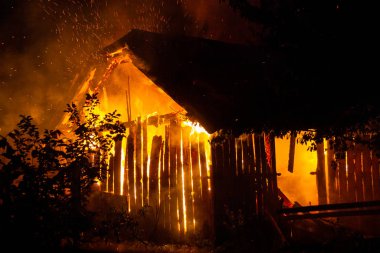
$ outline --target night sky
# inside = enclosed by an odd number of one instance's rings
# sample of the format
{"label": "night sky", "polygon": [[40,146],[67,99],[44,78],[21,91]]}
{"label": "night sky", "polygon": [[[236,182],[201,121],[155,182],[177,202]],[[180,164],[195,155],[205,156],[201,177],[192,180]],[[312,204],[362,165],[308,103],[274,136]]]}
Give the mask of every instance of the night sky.
{"label": "night sky", "polygon": [[[0,134],[3,135],[13,128],[19,119],[18,114],[31,115],[40,129],[56,127],[56,115],[63,114],[66,105],[71,99],[66,95],[76,75],[89,69],[89,62],[96,61],[97,52],[126,34],[133,28],[156,32],[188,35],[236,43],[257,44],[260,36],[265,35],[265,29],[248,21],[232,10],[225,1],[214,0],[55,0],[0,0]],[[327,101],[333,104],[339,96],[350,91],[351,98],[365,100],[365,96],[370,95],[372,100],[377,100],[377,92],[372,92],[379,80],[376,68],[378,45],[375,38],[377,33],[375,9],[366,4],[351,0],[317,1],[288,1],[301,4],[302,8],[288,8],[295,19],[284,19],[288,24],[279,19],[277,24],[286,28],[272,34],[281,38],[279,48],[284,41],[286,47],[293,48],[294,39],[307,41],[308,49],[300,56],[312,66],[307,70],[311,78],[326,72],[323,82],[314,84],[320,89],[326,89]],[[334,86],[339,95],[329,96],[328,91]],[[302,69],[304,64],[300,61],[299,65]],[[329,78],[330,73],[334,75],[334,79]],[[299,22],[293,27],[293,21]],[[287,6],[286,0],[282,5]]]}
{"label": "night sky", "polygon": [[135,28],[156,32],[183,34],[239,43],[251,43],[255,40],[252,35],[252,26],[233,11],[227,4],[214,0],[209,1],[201,0],[132,0],[128,1],[120,0],[105,1],[87,0],[70,0],[66,1],[56,0],[0,0],[0,134],[3,135],[14,128],[19,119],[18,114],[31,115],[40,129],[55,128],[55,115],[63,113],[68,98],[64,95],[70,87],[71,82],[79,71],[87,70],[89,61],[93,60],[96,52],[126,34],[130,29]]}

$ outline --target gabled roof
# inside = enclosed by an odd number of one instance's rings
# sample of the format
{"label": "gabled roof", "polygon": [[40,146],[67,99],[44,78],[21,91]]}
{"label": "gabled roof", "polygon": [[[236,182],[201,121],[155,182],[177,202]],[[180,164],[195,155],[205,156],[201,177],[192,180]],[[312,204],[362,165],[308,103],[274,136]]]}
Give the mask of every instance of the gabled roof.
{"label": "gabled roof", "polygon": [[338,61],[341,52],[335,53],[300,50],[284,50],[271,48],[233,44],[199,38],[167,35],[132,29],[128,34],[103,50],[110,52],[126,46],[133,63],[184,108],[188,113],[202,124],[210,133],[220,129],[230,129],[240,132],[252,129],[260,130],[265,127],[277,129],[306,129],[324,127],[338,123],[350,123],[361,116],[361,112],[346,118],[347,109],[369,104],[378,110],[379,101],[372,91],[366,89],[364,84],[352,89],[347,87],[350,81],[366,81],[361,72],[354,73],[355,68],[344,62]]}

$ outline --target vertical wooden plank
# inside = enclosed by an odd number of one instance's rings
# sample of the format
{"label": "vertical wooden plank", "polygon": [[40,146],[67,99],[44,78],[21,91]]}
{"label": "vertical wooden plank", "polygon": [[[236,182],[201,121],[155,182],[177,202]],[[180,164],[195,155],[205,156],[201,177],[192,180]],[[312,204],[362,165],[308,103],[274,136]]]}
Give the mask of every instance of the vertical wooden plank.
{"label": "vertical wooden plank", "polygon": [[159,164],[158,186],[159,187],[158,191],[159,191],[158,195],[159,213],[158,212],[159,218],[159,226],[162,228],[166,228],[165,219],[166,211],[167,213],[166,206],[166,192],[164,188],[162,186],[163,173],[165,164],[164,165],[165,147],[165,140],[162,140],[161,143],[160,151]]}
{"label": "vertical wooden plank", "polygon": [[158,206],[158,176],[159,162],[160,152],[162,141],[162,137],[160,136],[154,135],[152,141],[151,151],[150,158],[150,165],[149,186],[149,204],[155,208]]}
{"label": "vertical wooden plank", "polygon": [[236,208],[241,208],[243,204],[245,195],[241,194],[238,194],[238,192],[242,192],[244,187],[242,182],[243,178],[243,152],[242,137],[240,136],[235,138],[234,138],[233,142],[235,145],[235,151],[236,149],[235,158],[235,175],[232,179],[234,182],[235,187],[231,191],[235,191],[235,196],[234,201],[236,204]]}
{"label": "vertical wooden plank", "polygon": [[317,182],[318,200],[318,204],[320,205],[327,204],[327,196],[326,185],[325,164],[325,155],[324,144],[323,142],[321,143],[317,143],[317,165],[316,176]]}
{"label": "vertical wooden plank", "polygon": [[350,148],[347,152],[347,166],[348,166],[347,170],[347,174],[348,200],[350,202],[355,202],[356,200],[355,180],[355,163],[354,159],[355,155],[353,150],[351,149]]}
{"label": "vertical wooden plank", "polygon": [[250,213],[252,214],[256,214],[257,212],[256,199],[257,199],[256,192],[257,191],[256,184],[256,171],[255,160],[254,151],[253,134],[248,135],[248,143],[249,163],[250,165],[248,179],[249,177],[249,183],[250,189],[249,187],[249,192],[250,198],[249,196],[250,202]]}
{"label": "vertical wooden plank", "polygon": [[135,142],[135,152],[136,158],[135,156],[135,161],[136,167],[135,165],[136,181],[136,203],[138,208],[143,206],[143,199],[142,190],[143,192],[142,185],[142,142],[141,137],[142,139],[142,134],[141,117],[138,117],[136,131]]}
{"label": "vertical wooden plank", "polygon": [[[363,171],[364,191],[365,201],[369,201],[373,200],[373,196],[372,177],[372,161],[369,148],[366,146],[363,147],[362,157],[363,161],[362,160],[363,167]],[[368,138],[366,135],[366,140],[368,140]]]}
{"label": "vertical wooden plank", "polygon": [[236,148],[236,175],[238,176],[243,174],[243,167],[242,162],[243,158],[242,151],[242,144],[241,137],[237,137],[239,138],[235,138]]}
{"label": "vertical wooden plank", "polygon": [[264,134],[261,134],[259,139],[260,143],[261,157],[261,171],[262,175],[260,184],[262,188],[263,200],[263,209],[264,207],[264,210],[268,203],[268,191],[267,180],[268,176],[267,165],[267,159],[265,147]]}
{"label": "vertical wooden plank", "polygon": [[148,143],[147,124],[148,118],[142,122],[142,176],[143,184],[142,182],[143,188],[143,201],[144,205],[148,205],[149,203],[149,191],[148,172],[149,168],[148,167],[148,151],[147,149]]}
{"label": "vertical wooden plank", "polygon": [[190,136],[191,153],[191,157],[192,183],[193,203],[192,205],[195,223],[193,224],[194,228],[194,232],[199,233],[201,228],[202,220],[202,214],[205,210],[201,204],[201,185],[200,168],[199,149],[198,151],[199,145],[199,134],[197,133]]}
{"label": "vertical wooden plank", "polygon": [[201,178],[202,184],[201,188],[202,190],[202,199],[205,201],[209,200],[208,199],[208,182],[207,167],[207,163],[205,151],[205,144],[203,140],[200,140],[199,145],[200,164],[201,168],[200,173],[201,171]]}
{"label": "vertical wooden plank", "polygon": [[170,163],[169,165],[170,158],[169,143],[170,143],[169,126],[165,126],[165,132],[164,153],[164,157],[163,162],[164,166],[161,178],[162,191],[161,189],[164,203],[164,228],[170,231],[170,223],[171,219],[170,212],[170,199],[169,180]]}
{"label": "vertical wooden plank", "polygon": [[178,236],[179,230],[179,212],[177,204],[178,200],[177,195],[177,153],[179,140],[178,131],[178,127],[176,121],[172,120],[170,123],[170,129],[169,127],[170,137],[169,151],[170,153],[170,168],[169,172],[170,178],[170,213],[171,217],[170,222],[170,226],[173,236]]}
{"label": "vertical wooden plank", "polygon": [[223,170],[221,171],[222,177],[222,181],[224,186],[223,190],[224,204],[227,207],[232,210],[235,210],[236,207],[234,202],[233,199],[238,196],[236,189],[232,187],[232,181],[230,177],[231,175],[230,156],[229,143],[229,139],[228,137],[223,141],[222,146],[222,160],[223,166],[222,164]]}
{"label": "vertical wooden plank", "polygon": [[343,203],[348,201],[347,200],[348,196],[347,191],[347,182],[346,167],[346,163],[345,152],[343,152],[338,155],[340,156],[336,158],[337,164],[338,175],[339,185],[339,202]]}
{"label": "vertical wooden plank", "polygon": [[229,162],[229,167],[228,176],[229,180],[231,183],[231,190],[229,191],[233,192],[233,196],[231,200],[232,204],[235,208],[237,208],[241,201],[241,192],[239,192],[241,185],[238,178],[237,173],[237,162],[236,157],[237,153],[236,148],[236,139],[231,133],[228,138],[228,142],[229,148],[228,146],[229,152],[228,156]]}
{"label": "vertical wooden plank", "polygon": [[273,158],[272,157],[272,149],[271,145],[272,145],[270,138],[271,138],[269,134],[264,134],[264,140],[266,167],[266,175],[267,181],[266,179],[267,185],[267,199],[268,197],[267,204],[268,210],[273,211],[274,207],[274,203],[277,196],[274,196],[275,187],[274,186],[274,179],[272,169],[272,162]]}
{"label": "vertical wooden plank", "polygon": [[363,179],[362,162],[362,145],[360,144],[356,144],[354,149],[355,153],[355,169],[354,173],[355,173],[356,182],[355,186],[357,199],[358,202],[364,201]]}
{"label": "vertical wooden plank", "polygon": [[288,171],[292,173],[293,173],[294,167],[295,148],[296,135],[295,133],[291,133],[290,136],[289,152],[288,165]]}
{"label": "vertical wooden plank", "polygon": [[108,176],[107,190],[108,192],[113,193],[114,191],[114,155],[112,154],[110,155],[109,164],[109,169],[108,173],[109,177]]}
{"label": "vertical wooden plank", "polygon": [[272,182],[272,191],[273,211],[272,215],[275,216],[276,213],[277,215],[277,211],[280,207],[280,204],[278,190],[277,179],[276,160],[276,154],[275,149],[276,151],[275,142],[275,137],[271,135],[268,137],[270,149],[269,151],[270,153],[270,174]]}
{"label": "vertical wooden plank", "polygon": [[226,199],[225,196],[226,188],[224,184],[225,180],[223,177],[224,164],[223,159],[223,143],[215,143],[214,152],[215,150],[215,165],[213,162],[213,176],[212,180],[214,183],[213,193],[214,209],[214,224],[215,238],[217,245],[225,240],[226,233],[226,229],[223,225],[225,222],[225,216],[226,208],[225,203]]}
{"label": "vertical wooden plank", "polygon": [[184,202],[184,225],[186,233],[194,231],[193,221],[194,215],[192,205],[193,201],[192,190],[192,186],[191,155],[191,146],[190,137],[191,127],[187,126],[182,128],[183,153],[183,166],[184,196],[185,197]]}
{"label": "vertical wooden plank", "polygon": [[122,143],[122,141],[121,140],[117,140],[116,142],[115,140],[115,145],[114,168],[114,194],[119,195],[120,195],[121,187],[120,181],[121,169]]}
{"label": "vertical wooden plank", "polygon": [[178,219],[180,231],[179,235],[181,240],[184,238],[185,229],[184,226],[184,198],[183,194],[184,188],[182,177],[184,177],[183,172],[183,136],[182,129],[179,122],[178,129],[178,133],[177,154],[177,159],[176,163],[177,177],[176,179],[177,183],[177,205],[179,214],[179,218]]}
{"label": "vertical wooden plank", "polygon": [[[208,233],[206,232],[210,230],[211,236],[215,237],[214,225],[214,213],[213,215],[214,210],[213,206],[216,204],[211,201],[215,198],[211,195],[215,194],[215,182],[213,182],[213,178],[211,177],[213,172],[214,168],[216,168],[216,162],[211,164],[213,165],[210,169],[210,176],[208,173],[208,164],[206,152],[206,144],[204,144],[208,141],[208,137],[205,133],[200,133],[199,138],[199,155],[200,165],[201,187],[202,190],[201,195],[202,200],[202,205],[205,211],[203,216],[202,223],[202,227],[203,233]],[[213,159],[216,158],[216,153],[210,155],[215,156]],[[210,183],[210,189],[209,186],[209,181]],[[210,180],[209,176],[212,178]]]}
{"label": "vertical wooden plank", "polygon": [[[125,160],[124,161],[124,172],[123,189],[123,195],[128,197],[127,198],[128,202],[130,202],[129,195],[129,191],[130,185],[129,187],[128,169],[128,138],[125,142],[124,153]],[[129,203],[128,206],[130,207]]]}
{"label": "vertical wooden plank", "polygon": [[337,165],[334,159],[334,151],[331,146],[329,142],[328,141],[327,156],[327,164],[328,170],[327,168],[328,174],[328,184],[329,198],[329,202],[330,204],[337,203],[337,198],[336,177],[336,173]]}
{"label": "vertical wooden plank", "polygon": [[135,174],[134,170],[135,170],[134,164],[135,156],[134,158],[135,145],[134,147],[135,140],[134,127],[129,128],[129,134],[127,138],[127,165],[128,175],[128,187],[129,193],[128,191],[129,196],[128,198],[130,202],[130,206],[129,204],[130,209],[134,209],[133,208],[136,204],[136,200],[135,195],[136,197],[135,186]]}
{"label": "vertical wooden plank", "polygon": [[164,165],[161,178],[161,184],[163,188],[167,188],[169,185],[169,127],[167,126],[165,126],[165,131],[164,150],[164,156],[163,163]]}
{"label": "vertical wooden plank", "polygon": [[262,169],[262,158],[260,140],[260,135],[255,133],[254,138],[255,153],[256,163],[256,168],[257,196],[257,214],[262,216],[264,208],[263,203],[263,195],[262,176],[263,178]]}
{"label": "vertical wooden plank", "polygon": [[[235,187],[235,192],[234,197],[241,199],[241,204],[237,207],[242,209],[244,217],[249,217],[250,215],[250,201],[251,203],[250,197],[251,197],[249,193],[250,191],[249,169],[248,145],[248,141],[247,139],[248,135],[244,134],[245,135],[240,136],[241,141],[242,155],[242,175],[238,176],[240,183],[239,182],[240,187]],[[236,191],[238,188],[240,190]]]}
{"label": "vertical wooden plank", "polygon": [[376,151],[374,150],[372,150],[372,164],[373,180],[374,198],[374,200],[380,200],[380,176],[379,169],[380,171],[379,164],[379,159],[376,155]]}

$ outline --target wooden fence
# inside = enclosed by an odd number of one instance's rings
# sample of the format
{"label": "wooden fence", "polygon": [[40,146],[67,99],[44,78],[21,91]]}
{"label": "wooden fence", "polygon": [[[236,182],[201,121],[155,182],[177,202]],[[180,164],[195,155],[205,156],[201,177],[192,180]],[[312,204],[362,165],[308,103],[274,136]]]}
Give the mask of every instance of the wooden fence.
{"label": "wooden fence", "polygon": [[249,224],[255,216],[270,215],[275,212],[280,208],[280,202],[278,196],[276,164],[275,159],[275,145],[274,138],[263,134],[246,134],[239,137],[230,136],[221,141],[212,143],[212,163],[213,167],[212,172],[213,192],[214,214],[214,226],[216,239],[223,240],[225,236],[228,232],[229,226],[237,226],[241,223]]}
{"label": "wooden fence", "polygon": [[[153,210],[158,223],[159,231],[168,232],[172,238],[184,238],[190,234],[201,234],[205,237],[211,236],[211,193],[210,170],[208,159],[210,155],[208,139],[208,134],[196,132],[192,126],[184,126],[181,120],[174,115],[167,115],[149,118],[143,121],[139,118],[134,122],[128,124],[127,136],[126,140],[115,143],[115,150],[109,161],[108,180],[102,184],[101,189],[107,192],[124,195],[128,205],[129,212],[136,212],[149,205]],[[148,132],[153,127],[154,131]]]}
{"label": "wooden fence", "polygon": [[[323,145],[319,145],[317,150],[318,156],[317,183],[319,200],[319,204],[327,204],[359,202],[365,201],[380,200],[380,185],[379,162],[379,158],[375,156],[375,151],[371,151],[367,146],[360,144],[355,144],[346,152],[337,154],[328,145],[324,150]],[[327,168],[327,176],[324,175],[325,167]]]}

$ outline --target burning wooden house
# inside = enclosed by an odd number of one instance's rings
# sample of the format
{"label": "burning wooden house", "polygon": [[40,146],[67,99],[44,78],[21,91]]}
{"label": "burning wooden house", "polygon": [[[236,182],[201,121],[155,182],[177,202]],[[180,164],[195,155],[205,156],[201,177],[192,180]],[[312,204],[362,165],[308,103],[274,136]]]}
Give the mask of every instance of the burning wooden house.
{"label": "burning wooden house", "polygon": [[[176,235],[185,236],[190,233],[209,233],[219,237],[229,213],[246,217],[269,215],[276,221],[281,216],[286,219],[297,219],[327,216],[361,215],[365,213],[379,213],[379,208],[359,212],[357,207],[379,207],[380,192],[379,162],[375,152],[362,145],[357,145],[339,157],[329,148],[327,140],[317,145],[316,152],[301,151],[293,136],[288,140],[276,139],[265,130],[295,130],[323,129],[339,121],[349,124],[362,115],[360,111],[347,118],[344,114],[356,95],[338,86],[319,85],[328,77],[321,74],[316,76],[313,68],[322,62],[298,62],[306,56],[263,47],[252,47],[202,39],[164,35],[137,30],[133,30],[124,37],[104,49],[104,62],[93,67],[76,93],[75,98],[81,98],[89,89],[101,93],[103,104],[101,110],[117,109],[124,117],[128,129],[125,140],[115,143],[115,152],[110,160],[108,180],[100,185],[102,191],[123,196],[129,211],[137,210],[145,205],[156,206],[160,216],[160,227]],[[346,98],[342,102],[331,104],[323,100],[327,88],[332,97],[338,95]],[[293,215],[284,206],[293,207],[295,200],[310,209],[300,209]],[[346,207],[355,209],[343,212],[339,203],[352,203]],[[335,208],[341,211],[327,214],[320,211]],[[308,197],[300,202],[302,192],[308,193]],[[298,188],[304,181],[306,186],[302,189]],[[365,102],[377,101],[371,97]],[[302,218],[299,212],[306,212]]]}

